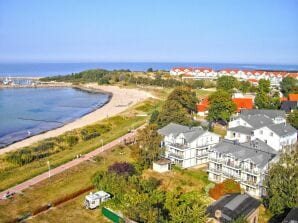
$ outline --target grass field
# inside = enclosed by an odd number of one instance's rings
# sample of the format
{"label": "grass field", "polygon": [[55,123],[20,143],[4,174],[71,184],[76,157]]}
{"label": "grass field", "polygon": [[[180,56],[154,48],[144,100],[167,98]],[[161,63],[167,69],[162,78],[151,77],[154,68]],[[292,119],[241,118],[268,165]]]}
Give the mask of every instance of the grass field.
{"label": "grass field", "polygon": [[54,154],[47,158],[44,158],[22,166],[14,166],[7,162],[4,154],[0,158],[0,191],[4,190],[8,188],[24,181],[42,173],[47,171],[47,161],[50,160],[52,169],[53,168],[75,158],[77,154],[84,154],[93,150],[101,146],[101,138],[105,144],[127,133],[129,129],[136,128],[140,126],[146,122],[149,116],[137,116],[140,114],[149,113],[160,104],[160,101],[155,99],[149,99],[145,101],[140,103],[118,115],[101,121],[97,123],[104,124],[108,123],[112,128],[111,130],[101,135],[90,140],[81,142],[74,146],[68,149],[61,151],[58,153]]}
{"label": "grass field", "polygon": [[[128,147],[121,147],[119,146],[101,154],[99,159],[93,159],[95,160],[100,160],[95,162],[86,161],[79,165],[53,177],[49,180],[46,180],[24,191],[24,193],[20,195],[16,195],[13,199],[0,201],[0,221],[1,223],[20,216],[28,212],[31,212],[38,207],[52,202],[58,198],[68,195],[85,187],[91,185],[91,177],[97,171],[106,169],[109,165],[117,161],[130,161],[130,151]],[[69,201],[44,213],[32,218],[32,222],[71,222],[70,219],[74,222],[94,222],[103,222],[99,220],[101,215],[98,210],[92,211],[87,210],[83,207],[84,195],[82,195],[77,198]],[[63,214],[58,214],[63,212]]]}

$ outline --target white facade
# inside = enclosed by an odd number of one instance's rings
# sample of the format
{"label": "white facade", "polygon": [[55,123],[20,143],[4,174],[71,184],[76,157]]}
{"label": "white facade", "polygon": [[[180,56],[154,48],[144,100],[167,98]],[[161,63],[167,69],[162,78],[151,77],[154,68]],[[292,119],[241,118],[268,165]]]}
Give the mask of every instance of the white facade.
{"label": "white facade", "polygon": [[[263,197],[266,193],[263,183],[271,163],[275,162],[277,158],[273,152],[272,154],[273,159],[267,152],[263,153],[259,150],[259,154],[262,153],[263,157],[268,155],[267,160],[265,158],[265,166],[264,163],[260,165],[255,163],[253,158],[251,157],[251,153],[257,151],[252,148],[250,152],[247,146],[245,150],[240,152],[247,153],[247,157],[240,158],[233,154],[237,153],[243,148],[239,146],[239,151],[237,146],[233,152],[225,153],[218,152],[216,149],[214,150],[211,149],[209,156],[208,173],[208,179],[214,182],[218,183],[223,181],[229,178],[231,178],[238,182],[243,189],[248,193],[253,196],[258,197]],[[256,158],[258,155],[256,153]]]}
{"label": "white facade", "polygon": [[292,145],[297,142],[297,131],[292,127],[286,123],[285,117],[279,116],[274,117],[270,119],[268,116],[259,114],[255,115],[239,116],[231,120],[228,125],[227,133],[225,138],[229,140],[236,140],[241,143],[248,142],[253,140],[258,139],[266,143],[277,151],[281,150],[284,147]]}
{"label": "white facade", "polygon": [[263,127],[259,129],[255,130],[254,129],[254,133],[255,137],[261,140],[266,143],[273,148],[277,150],[281,150],[284,147],[297,143],[297,132],[293,133],[286,134],[282,136],[279,135],[266,126]]}
{"label": "white facade", "polygon": [[165,159],[161,160],[160,160],[153,162],[153,170],[157,172],[162,173],[166,172],[170,170],[170,162],[169,162]]}
{"label": "white facade", "polygon": [[183,78],[190,79],[216,79],[217,77],[226,76],[232,76],[240,80],[250,80],[259,81],[260,79],[264,79],[269,80],[272,86],[279,86],[283,78],[289,76],[296,78],[298,81],[298,73],[278,72],[263,71],[247,70],[223,70],[215,71],[209,68],[174,68],[170,70],[170,74],[174,76],[183,75],[187,75]]}
{"label": "white facade", "polygon": [[179,165],[183,168],[187,168],[198,165],[202,164],[206,164],[208,160],[209,149],[216,145],[219,142],[220,136],[216,134],[206,131],[201,135],[194,139],[190,142],[187,142],[185,135],[181,133],[176,136],[172,134],[164,137],[164,145],[166,150],[164,155],[171,160],[173,164]]}

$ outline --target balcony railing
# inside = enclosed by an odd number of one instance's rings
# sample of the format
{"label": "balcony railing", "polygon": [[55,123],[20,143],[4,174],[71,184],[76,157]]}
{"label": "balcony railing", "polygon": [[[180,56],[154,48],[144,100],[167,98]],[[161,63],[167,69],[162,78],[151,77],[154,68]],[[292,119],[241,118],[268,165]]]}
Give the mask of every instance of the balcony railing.
{"label": "balcony railing", "polygon": [[182,149],[183,150],[191,148],[190,147],[186,145],[177,143],[168,143],[168,146],[175,148]]}
{"label": "balcony railing", "polygon": [[241,175],[240,174],[232,173],[231,173],[227,171],[222,171],[223,175],[229,178],[233,178],[237,180],[241,180]]}
{"label": "balcony railing", "polygon": [[[229,161],[225,160],[222,158],[207,157],[212,161],[215,162],[222,164],[228,168],[233,168],[239,170],[248,174],[256,175],[260,175],[261,174],[260,170],[254,168],[254,169],[244,167],[243,165],[235,163],[234,161]],[[267,174],[267,171],[263,173],[263,174]]]}
{"label": "balcony railing", "polygon": [[177,153],[170,152],[168,155],[171,157],[180,159],[184,159],[183,155],[175,154]]}
{"label": "balcony railing", "polygon": [[241,172],[242,171],[249,174],[258,175],[260,174],[260,171],[255,169],[246,168],[242,166],[241,168]]}
{"label": "balcony railing", "polygon": [[210,168],[209,166],[208,171],[216,172],[214,173],[222,174],[222,169],[216,168]]}
{"label": "balcony railing", "polygon": [[259,184],[255,181],[241,180],[241,183],[247,185],[255,187],[259,186],[257,185]]}
{"label": "balcony railing", "polygon": [[203,157],[208,156],[209,153],[207,151],[202,153],[197,153],[196,156],[199,157]]}

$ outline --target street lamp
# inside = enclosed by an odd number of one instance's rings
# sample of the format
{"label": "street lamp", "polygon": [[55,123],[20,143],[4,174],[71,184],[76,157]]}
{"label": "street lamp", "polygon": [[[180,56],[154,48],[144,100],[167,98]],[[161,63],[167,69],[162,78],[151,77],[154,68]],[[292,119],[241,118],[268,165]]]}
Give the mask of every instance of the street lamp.
{"label": "street lamp", "polygon": [[50,161],[48,159],[47,163],[48,167],[48,178],[52,177],[51,176],[50,169]]}

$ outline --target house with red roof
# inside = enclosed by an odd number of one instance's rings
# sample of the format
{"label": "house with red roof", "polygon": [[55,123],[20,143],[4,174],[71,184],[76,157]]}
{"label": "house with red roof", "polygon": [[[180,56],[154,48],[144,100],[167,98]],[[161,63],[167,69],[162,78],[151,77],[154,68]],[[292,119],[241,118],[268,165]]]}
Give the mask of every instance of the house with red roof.
{"label": "house with red roof", "polygon": [[237,108],[237,110],[235,111],[240,112],[241,109],[249,109],[249,110],[253,108],[253,99],[251,98],[233,98],[232,101],[236,104]]}
{"label": "house with red roof", "polygon": [[290,94],[288,95],[289,101],[298,101],[298,94]]}
{"label": "house with red roof", "polygon": [[197,103],[197,114],[201,116],[203,116],[207,114],[208,114],[208,108],[209,104],[208,97],[204,98],[198,105]]}

